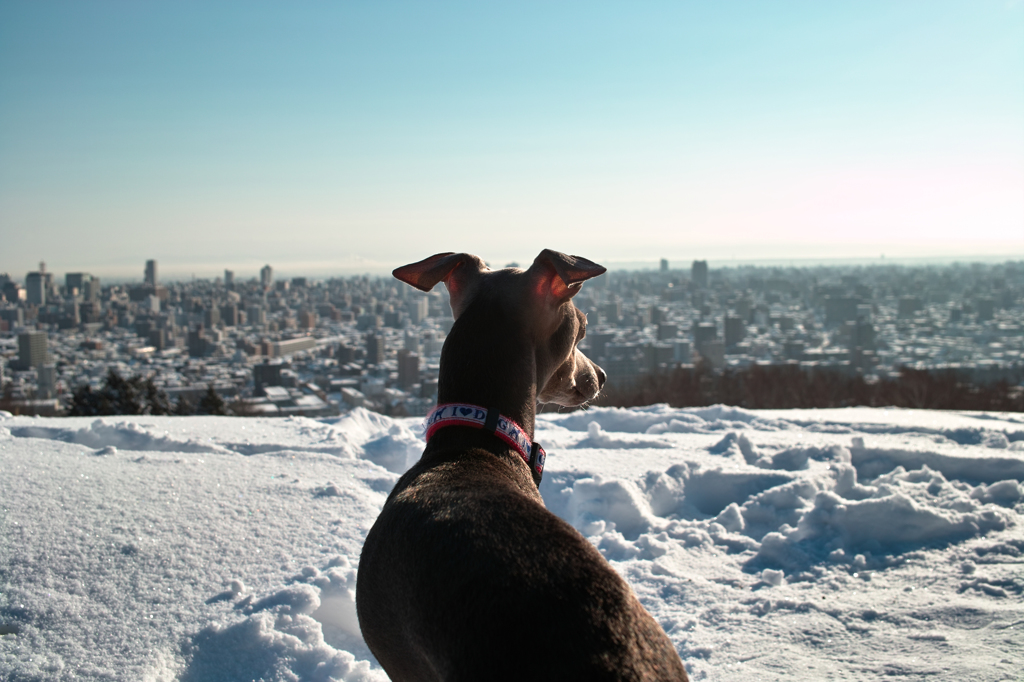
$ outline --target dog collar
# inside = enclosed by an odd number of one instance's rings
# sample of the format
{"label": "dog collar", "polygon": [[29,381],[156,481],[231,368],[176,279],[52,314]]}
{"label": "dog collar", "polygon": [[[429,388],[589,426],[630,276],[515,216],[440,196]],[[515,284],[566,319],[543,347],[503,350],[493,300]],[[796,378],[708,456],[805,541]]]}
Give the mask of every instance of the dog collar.
{"label": "dog collar", "polygon": [[450,403],[439,405],[427,415],[425,422],[426,432],[425,438],[427,442],[438,429],[448,426],[469,426],[490,432],[512,446],[529,466],[535,483],[539,486],[542,478],[546,454],[542,447],[537,443],[532,441],[524,430],[514,421],[502,415],[496,410],[489,410],[472,404]]}

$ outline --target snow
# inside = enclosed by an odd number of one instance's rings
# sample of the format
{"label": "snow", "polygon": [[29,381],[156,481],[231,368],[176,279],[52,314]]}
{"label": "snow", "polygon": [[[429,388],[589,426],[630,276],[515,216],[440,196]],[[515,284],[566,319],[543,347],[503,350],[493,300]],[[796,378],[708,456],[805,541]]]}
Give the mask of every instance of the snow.
{"label": "snow", "polygon": [[[583,532],[626,579],[669,635],[695,680],[856,679],[1016,680],[1024,666],[1024,422],[1020,415],[871,409],[754,411],[722,406],[677,410],[663,406],[540,415],[536,437],[549,453],[541,491],[547,506]],[[360,409],[337,418],[124,417],[47,419],[0,416],[0,680],[386,680],[359,634],[354,602],[360,546],[392,485],[423,449],[418,419],[395,420]]]}

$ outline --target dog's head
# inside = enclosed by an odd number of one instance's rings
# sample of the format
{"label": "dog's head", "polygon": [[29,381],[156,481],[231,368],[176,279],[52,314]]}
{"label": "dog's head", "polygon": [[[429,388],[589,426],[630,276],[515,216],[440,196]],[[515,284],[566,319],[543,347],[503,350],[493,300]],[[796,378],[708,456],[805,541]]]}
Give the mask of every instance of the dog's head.
{"label": "dog's head", "polygon": [[448,290],[453,314],[456,320],[474,304],[483,301],[518,323],[516,328],[532,342],[536,360],[538,401],[570,407],[580,405],[594,399],[600,391],[606,377],[604,371],[579,351],[578,344],[586,334],[587,318],[570,300],[579,292],[584,281],[604,273],[607,269],[583,258],[545,249],[528,269],[510,268],[492,271],[479,257],[469,254],[442,253],[393,271],[395,277],[423,291],[428,291],[443,280]]}

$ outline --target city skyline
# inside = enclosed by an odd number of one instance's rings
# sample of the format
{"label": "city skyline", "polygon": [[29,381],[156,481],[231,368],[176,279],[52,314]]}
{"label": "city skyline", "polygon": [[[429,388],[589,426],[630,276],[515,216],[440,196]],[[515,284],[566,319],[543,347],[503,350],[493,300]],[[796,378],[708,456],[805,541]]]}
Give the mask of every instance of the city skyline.
{"label": "city skyline", "polygon": [[[453,323],[444,286],[426,294],[398,285],[391,277],[289,278],[265,265],[260,279],[240,279],[227,272],[222,280],[161,281],[159,263],[150,258],[147,282],[113,286],[86,273],[35,272],[23,289],[0,274],[0,374],[1,410],[61,410],[90,415],[104,409],[90,390],[121,392],[109,373],[154,383],[152,409],[166,411],[174,398],[176,415],[221,408],[196,406],[211,386],[234,405],[234,413],[327,414],[358,406],[393,413],[422,414],[431,406],[444,338]],[[574,298],[574,304],[588,316],[589,331],[580,348],[606,371],[609,400],[627,400],[643,381],[663,382],[677,370],[750,373],[789,372],[791,407],[810,406],[800,382],[823,371],[838,388],[847,378],[866,381],[875,398],[858,389],[846,396],[852,400],[900,400],[892,381],[917,381],[903,370],[949,377],[951,371],[978,385],[978,391],[963,393],[958,409],[1019,409],[1022,364],[1021,305],[1024,288],[1024,261],[919,267],[714,268],[697,259],[684,269],[663,261],[657,270],[607,272]],[[777,401],[760,407],[780,407],[777,394],[742,399]],[[815,400],[844,400],[814,389]],[[1005,381],[993,391],[982,387]],[[954,410],[951,403],[930,405]]]}
{"label": "city skyline", "polygon": [[[262,280],[264,271],[268,271],[272,280],[291,279],[295,277],[318,281],[359,276],[388,277],[392,266],[385,263],[375,263],[362,269],[357,267],[347,270],[328,263],[319,264],[299,263],[284,263],[282,268],[270,262],[254,266],[255,261],[223,267],[209,265],[201,272],[187,272],[184,266],[165,268],[159,259],[146,259],[139,264],[113,269],[91,266],[74,269],[55,270],[43,259],[26,271],[0,272],[0,276],[9,277],[11,281],[25,285],[32,276],[43,272],[59,283],[64,281],[67,276],[78,277],[85,275],[100,280],[106,285],[149,284],[146,272],[149,263],[160,264],[156,283],[175,284],[193,281],[219,281],[229,272],[232,280],[240,282]],[[880,257],[790,258],[711,259],[698,257],[672,260],[653,257],[640,260],[609,261],[608,272],[652,272],[656,271],[689,272],[694,262],[702,261],[712,270],[752,267],[770,269],[849,268],[885,266],[910,267],[980,264],[987,265],[1021,262],[1024,258],[1005,257],[1001,255],[954,255],[931,257],[887,258],[883,253]],[[528,267],[530,260],[517,261],[485,258],[485,263],[493,269],[512,266]]]}
{"label": "city skyline", "polygon": [[426,7],[242,4],[7,4],[0,8],[0,218],[4,233],[0,270],[21,279],[42,258],[54,272],[89,271],[107,279],[141,279],[140,262],[155,257],[168,280],[218,276],[226,268],[249,278],[267,261],[284,274],[378,274],[442,250],[469,251],[498,264],[527,261],[542,247],[580,254],[609,266],[704,259],[712,262],[951,259],[1024,256],[1024,3],[996,1],[939,2],[652,4],[641,11],[612,3],[484,7],[455,3]]}

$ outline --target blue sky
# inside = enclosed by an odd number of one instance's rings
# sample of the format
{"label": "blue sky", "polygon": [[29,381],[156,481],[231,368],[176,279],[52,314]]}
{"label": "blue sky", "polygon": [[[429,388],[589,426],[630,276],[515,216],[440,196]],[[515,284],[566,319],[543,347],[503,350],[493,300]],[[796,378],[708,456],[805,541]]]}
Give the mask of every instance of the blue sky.
{"label": "blue sky", "polygon": [[527,260],[547,246],[613,264],[668,259],[851,258],[1024,254],[1024,3],[1004,0],[885,2],[350,3],[4,2],[0,6],[0,269],[20,278],[42,258],[52,270],[140,276],[144,259],[157,258],[167,276],[211,275],[228,266],[249,277],[266,261],[282,271],[335,272],[382,271],[442,250],[471,251],[490,261]]}

